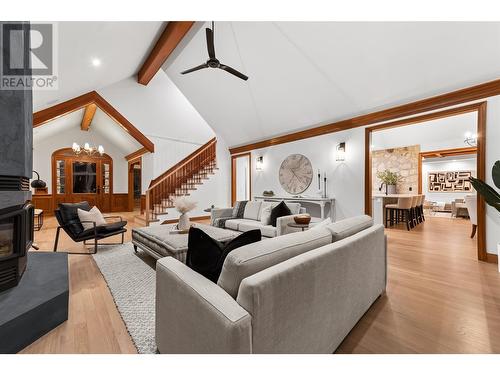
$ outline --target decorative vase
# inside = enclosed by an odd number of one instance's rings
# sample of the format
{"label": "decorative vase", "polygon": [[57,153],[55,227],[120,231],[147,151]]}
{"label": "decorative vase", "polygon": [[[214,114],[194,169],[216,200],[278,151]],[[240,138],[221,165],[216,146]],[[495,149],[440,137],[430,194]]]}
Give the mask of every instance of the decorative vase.
{"label": "decorative vase", "polygon": [[184,231],[184,230],[188,230],[190,227],[190,222],[189,217],[187,213],[182,213],[179,217],[178,225],[178,229]]}
{"label": "decorative vase", "polygon": [[396,185],[387,185],[387,194],[396,194]]}

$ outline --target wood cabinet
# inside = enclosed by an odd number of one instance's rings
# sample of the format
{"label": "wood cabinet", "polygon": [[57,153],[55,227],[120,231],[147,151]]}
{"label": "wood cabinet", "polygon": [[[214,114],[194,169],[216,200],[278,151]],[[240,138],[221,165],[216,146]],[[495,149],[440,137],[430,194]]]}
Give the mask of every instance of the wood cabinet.
{"label": "wood cabinet", "polygon": [[76,155],[71,148],[66,148],[55,151],[52,156],[52,185],[53,207],[57,207],[59,203],[75,203],[83,201],[88,201],[91,206],[96,206],[103,212],[112,212],[113,176],[113,162],[111,157],[106,154],[101,155],[97,154],[91,156],[85,155]]}

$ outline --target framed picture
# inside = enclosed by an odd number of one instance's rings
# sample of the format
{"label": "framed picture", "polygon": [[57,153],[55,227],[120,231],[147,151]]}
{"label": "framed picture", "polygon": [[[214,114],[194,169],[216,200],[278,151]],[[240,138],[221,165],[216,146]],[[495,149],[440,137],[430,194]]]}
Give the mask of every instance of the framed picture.
{"label": "framed picture", "polygon": [[428,172],[428,192],[469,192],[473,189],[469,180],[472,175],[472,171],[442,171],[438,172]]}

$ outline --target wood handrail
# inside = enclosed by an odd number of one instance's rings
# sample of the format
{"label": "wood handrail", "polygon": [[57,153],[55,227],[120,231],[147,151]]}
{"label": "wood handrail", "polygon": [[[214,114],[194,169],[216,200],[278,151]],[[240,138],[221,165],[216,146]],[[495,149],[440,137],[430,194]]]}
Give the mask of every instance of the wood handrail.
{"label": "wood handrail", "polygon": [[173,166],[163,173],[151,181],[149,186],[148,191],[157,186],[175,172],[186,165],[190,161],[200,154],[204,151],[215,142],[216,142],[216,138],[214,137],[205,144],[201,146],[192,153]]}
{"label": "wood handrail", "polygon": [[145,212],[147,226],[152,220],[156,220],[158,212],[157,207],[164,208],[164,199],[171,204],[173,201],[172,196],[188,194],[189,185],[193,183],[200,183],[205,173],[211,173],[215,167],[216,159],[216,137],[212,139],[187,156],[156,178],[151,181],[149,187],[146,192],[146,203]]}

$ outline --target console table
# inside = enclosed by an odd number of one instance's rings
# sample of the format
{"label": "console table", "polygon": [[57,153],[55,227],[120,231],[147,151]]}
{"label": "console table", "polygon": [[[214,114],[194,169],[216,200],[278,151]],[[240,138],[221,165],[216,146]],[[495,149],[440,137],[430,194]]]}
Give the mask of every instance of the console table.
{"label": "console table", "polygon": [[321,219],[327,219],[326,208],[330,209],[329,210],[328,215],[334,222],[334,207],[335,199],[328,197],[325,198],[321,197],[315,197],[299,196],[295,197],[291,196],[255,196],[254,199],[260,201],[283,201],[287,202],[308,203],[318,205],[320,205]]}

